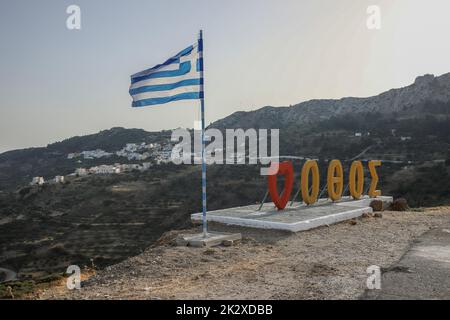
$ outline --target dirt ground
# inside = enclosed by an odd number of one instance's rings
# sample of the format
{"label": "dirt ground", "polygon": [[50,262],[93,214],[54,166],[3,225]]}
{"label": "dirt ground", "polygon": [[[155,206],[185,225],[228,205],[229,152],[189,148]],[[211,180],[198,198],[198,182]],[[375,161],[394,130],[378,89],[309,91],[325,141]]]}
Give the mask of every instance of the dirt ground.
{"label": "dirt ground", "polygon": [[[358,299],[364,292],[368,275],[366,271],[369,266],[374,265],[387,268],[401,258],[414,239],[426,231],[444,224],[450,225],[450,207],[430,208],[422,212],[382,212],[382,219],[371,216],[295,234],[265,230],[237,228],[210,224],[212,230],[219,231],[242,232],[243,242],[231,247],[195,248],[174,246],[170,244],[177,232],[169,233],[159,241],[158,245],[150,248],[142,254],[100,271],[84,282],[80,290],[69,291],[61,286],[37,293],[34,298],[47,299]],[[197,231],[193,229],[183,233]]]}

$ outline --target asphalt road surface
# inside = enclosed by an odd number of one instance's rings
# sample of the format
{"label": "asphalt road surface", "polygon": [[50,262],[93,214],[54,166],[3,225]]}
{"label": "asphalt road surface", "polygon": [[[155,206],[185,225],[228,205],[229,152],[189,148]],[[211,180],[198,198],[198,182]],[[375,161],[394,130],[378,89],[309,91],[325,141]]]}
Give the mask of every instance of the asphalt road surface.
{"label": "asphalt road surface", "polygon": [[380,290],[367,290],[362,298],[367,299],[428,299],[450,299],[450,224],[446,224],[425,233],[414,241],[411,247],[397,263],[390,267],[382,273]]}

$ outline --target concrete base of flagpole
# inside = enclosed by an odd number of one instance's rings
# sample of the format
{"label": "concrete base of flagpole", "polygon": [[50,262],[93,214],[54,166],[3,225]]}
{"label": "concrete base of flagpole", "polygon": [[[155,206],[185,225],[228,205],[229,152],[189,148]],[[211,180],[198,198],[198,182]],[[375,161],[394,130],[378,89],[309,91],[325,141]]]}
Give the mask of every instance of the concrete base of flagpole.
{"label": "concrete base of flagpole", "polygon": [[176,240],[177,245],[180,246],[203,247],[208,247],[220,245],[231,246],[242,239],[242,235],[239,233],[230,233],[212,232],[208,232],[207,237],[204,237],[204,233],[194,234],[179,235]]}

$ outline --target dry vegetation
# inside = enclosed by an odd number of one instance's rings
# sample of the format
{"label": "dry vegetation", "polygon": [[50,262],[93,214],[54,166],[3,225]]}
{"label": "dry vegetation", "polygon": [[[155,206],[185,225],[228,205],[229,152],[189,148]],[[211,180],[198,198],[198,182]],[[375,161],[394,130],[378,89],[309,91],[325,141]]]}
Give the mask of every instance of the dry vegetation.
{"label": "dry vegetation", "polygon": [[84,282],[81,291],[69,291],[58,287],[41,292],[34,298],[49,299],[232,299],[356,299],[363,294],[367,277],[366,270],[369,265],[377,265],[383,268],[387,268],[401,257],[414,239],[426,231],[443,224],[450,225],[450,207],[436,208],[403,212],[383,212],[382,218],[368,217],[357,219],[355,223],[345,222],[331,226],[293,234],[266,230],[246,229],[214,225],[214,230],[240,231],[243,235],[243,241],[234,247],[194,248],[173,246],[172,241],[178,232],[172,232],[162,237],[158,243],[141,254],[116,265],[107,268]]}

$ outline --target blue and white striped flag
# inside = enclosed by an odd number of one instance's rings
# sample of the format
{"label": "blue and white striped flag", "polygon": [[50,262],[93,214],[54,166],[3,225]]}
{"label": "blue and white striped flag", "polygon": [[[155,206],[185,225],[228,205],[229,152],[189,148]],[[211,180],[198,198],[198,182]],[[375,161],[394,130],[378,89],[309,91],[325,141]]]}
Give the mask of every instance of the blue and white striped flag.
{"label": "blue and white striped flag", "polygon": [[206,173],[205,150],[205,130],[203,78],[203,42],[202,31],[200,30],[199,36],[197,44],[189,46],[165,62],[154,67],[135,74],[131,76],[131,84],[129,92],[133,99],[132,107],[139,107],[162,104],[174,101],[185,100],[200,99],[202,129],[202,199],[203,233],[204,237],[208,236],[206,214],[207,210],[206,201]]}
{"label": "blue and white striped flag", "polygon": [[132,107],[140,107],[167,103],[173,101],[191,99],[199,99],[203,98],[203,77],[202,40],[197,43],[199,44],[191,45],[163,63],[146,70],[142,71],[131,76],[131,84],[129,92],[133,99]]}

